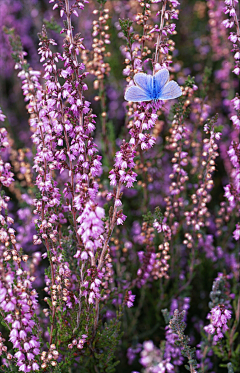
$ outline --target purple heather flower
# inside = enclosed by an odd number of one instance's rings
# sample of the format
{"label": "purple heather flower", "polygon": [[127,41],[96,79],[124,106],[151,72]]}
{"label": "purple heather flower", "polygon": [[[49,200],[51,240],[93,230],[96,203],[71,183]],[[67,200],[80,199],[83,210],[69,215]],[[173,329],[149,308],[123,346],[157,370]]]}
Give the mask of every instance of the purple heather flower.
{"label": "purple heather flower", "polygon": [[132,307],[136,296],[134,295],[132,295],[132,291],[128,291],[127,300],[126,298],[126,303],[128,308]]}
{"label": "purple heather flower", "polygon": [[215,345],[217,343],[219,339],[223,338],[223,333],[225,333],[228,329],[227,322],[231,317],[231,312],[222,305],[220,305],[213,308],[212,308],[211,312],[211,316],[209,315],[211,322],[209,325],[204,327],[205,331],[210,334],[214,334],[213,339]]}
{"label": "purple heather flower", "polygon": [[4,121],[6,117],[2,112],[2,110],[0,107],[0,121]]}
{"label": "purple heather flower", "polygon": [[161,355],[161,350],[159,349],[155,346],[154,345],[152,341],[145,341],[143,344],[143,349],[141,352],[141,357],[139,361],[140,361],[141,365],[145,368],[144,372],[149,373],[170,373],[174,372],[174,366],[170,363],[170,359],[163,359]]}
{"label": "purple heather flower", "polygon": [[136,355],[137,354],[141,351],[142,347],[142,345],[138,343],[136,347],[134,348],[132,347],[128,348],[127,355],[128,360],[128,364],[131,365],[135,359]]}
{"label": "purple heather flower", "polygon": [[21,339],[25,339],[27,336],[27,332],[26,334],[25,330],[21,330],[19,333],[20,340]]}
{"label": "purple heather flower", "polygon": [[32,369],[35,370],[39,370],[39,366],[35,361],[32,365]]}
{"label": "purple heather flower", "polygon": [[27,353],[28,350],[29,352],[30,346],[28,342],[25,342],[24,345],[24,349]]}
{"label": "purple heather flower", "polygon": [[19,371],[27,372],[27,367],[25,363],[21,364],[19,367]]}
{"label": "purple heather flower", "polygon": [[240,224],[238,224],[240,223],[236,224],[236,229],[233,233],[233,236],[236,241],[238,241],[240,238]]}

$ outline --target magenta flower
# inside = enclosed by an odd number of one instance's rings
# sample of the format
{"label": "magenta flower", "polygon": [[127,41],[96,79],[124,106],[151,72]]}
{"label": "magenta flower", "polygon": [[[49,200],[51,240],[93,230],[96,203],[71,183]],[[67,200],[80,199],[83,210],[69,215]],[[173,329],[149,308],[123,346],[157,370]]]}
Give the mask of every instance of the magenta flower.
{"label": "magenta flower", "polygon": [[27,372],[28,371],[27,368],[26,364],[21,364],[19,368],[19,371]]}
{"label": "magenta flower", "polygon": [[21,330],[19,333],[20,340],[21,339],[25,339],[27,336],[27,332],[26,334],[25,330]]}
{"label": "magenta flower", "polygon": [[204,330],[208,333],[214,335],[213,339],[215,345],[218,341],[218,340],[224,337],[224,333],[228,330],[227,322],[231,317],[231,311],[227,310],[224,305],[220,305],[215,307],[211,309],[211,315],[209,315],[211,322],[209,325],[204,327]]}
{"label": "magenta flower", "polygon": [[132,307],[136,296],[134,295],[132,295],[132,291],[128,291],[126,298],[125,296],[127,306],[128,308]]}
{"label": "magenta flower", "polygon": [[233,233],[233,236],[236,241],[238,241],[240,238],[240,224],[236,224],[236,229]]}
{"label": "magenta flower", "polygon": [[31,348],[28,342],[25,342],[24,345],[24,349],[26,352],[29,351],[30,347]]}
{"label": "magenta flower", "polygon": [[32,369],[35,370],[39,370],[39,366],[35,361],[32,365]]}

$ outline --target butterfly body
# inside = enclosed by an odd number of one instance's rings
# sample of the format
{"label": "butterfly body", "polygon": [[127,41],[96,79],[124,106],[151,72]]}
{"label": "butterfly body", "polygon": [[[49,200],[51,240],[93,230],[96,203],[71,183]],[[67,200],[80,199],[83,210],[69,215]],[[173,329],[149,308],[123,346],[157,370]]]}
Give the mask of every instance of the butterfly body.
{"label": "butterfly body", "polygon": [[176,98],[182,95],[182,91],[178,84],[174,81],[169,81],[169,73],[167,69],[162,69],[152,76],[148,74],[143,73],[139,73],[135,74],[134,79],[135,84],[127,89],[125,95],[125,99],[128,101],[137,102],[157,100],[166,100]]}
{"label": "butterfly body", "polygon": [[157,90],[156,83],[156,79],[154,75],[153,78],[153,89],[152,96],[152,100],[158,100],[158,96],[159,94]]}

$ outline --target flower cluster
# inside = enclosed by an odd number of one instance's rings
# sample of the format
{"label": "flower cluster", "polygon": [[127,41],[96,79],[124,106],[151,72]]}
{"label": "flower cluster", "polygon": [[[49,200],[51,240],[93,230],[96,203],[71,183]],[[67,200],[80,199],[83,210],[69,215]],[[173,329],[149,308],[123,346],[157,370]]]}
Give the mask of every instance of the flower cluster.
{"label": "flower cluster", "polygon": [[128,308],[131,308],[133,306],[134,302],[136,296],[132,294],[132,291],[128,291],[125,297],[124,301],[127,305]]}
{"label": "flower cluster", "polygon": [[[11,167],[10,163],[6,162],[5,163],[3,159],[2,158],[0,153],[0,183],[6,187],[8,187],[12,184],[13,180],[13,174],[11,171]],[[0,128],[0,145],[1,153],[5,153],[6,156],[7,151],[5,150],[9,150],[10,146],[7,132],[5,128]],[[0,120],[4,121],[4,116],[1,112],[1,108],[0,110]]]}
{"label": "flower cluster", "polygon": [[216,344],[219,340],[223,338],[224,334],[228,329],[227,323],[230,318],[231,320],[232,312],[228,309],[232,306],[230,306],[228,297],[226,296],[228,284],[227,281],[227,277],[220,273],[214,282],[212,288],[212,292],[210,293],[211,301],[209,304],[211,308],[211,313],[206,317],[210,320],[210,324],[204,327],[204,330],[209,334],[213,334],[213,343]]}
{"label": "flower cluster", "polygon": [[237,207],[239,210],[239,206],[240,184],[240,144],[237,142],[233,141],[230,146],[228,152],[229,157],[233,167],[232,168],[232,174],[231,172],[232,180],[232,184],[229,184],[224,187],[225,192],[225,196],[228,200],[230,205],[232,208]]}
{"label": "flower cluster", "polygon": [[56,361],[59,357],[59,353],[56,349],[56,348],[55,344],[51,344],[50,347],[48,355],[46,351],[44,351],[42,352],[41,357],[42,365],[41,363],[41,368],[45,369],[49,363],[54,367],[57,365],[57,361]]}
{"label": "flower cluster", "polygon": [[213,339],[215,345],[217,343],[219,339],[223,338],[223,333],[225,333],[228,329],[227,322],[231,317],[231,311],[227,310],[224,305],[220,305],[215,307],[211,310],[211,315],[209,315],[211,322],[209,325],[204,327],[204,330],[209,334],[214,334]]}
{"label": "flower cluster", "polygon": [[142,345],[138,343],[136,347],[129,347],[127,351],[128,364],[131,365],[134,360],[135,360],[136,356],[136,354],[138,354],[142,349]]}
{"label": "flower cluster", "polygon": [[121,145],[121,150],[116,153],[115,168],[110,171],[110,175],[109,177],[111,181],[110,184],[116,186],[120,183],[128,188],[132,187],[136,179],[137,174],[133,170],[135,166],[134,158],[138,145],[143,150],[147,150],[151,148],[155,143],[155,138],[149,134],[144,132],[153,128],[155,124],[158,117],[156,113],[161,104],[156,105],[150,104],[146,104],[138,105],[136,112],[135,110],[133,121],[130,122],[131,128],[129,132],[131,136],[129,143],[125,142]]}
{"label": "flower cluster", "polygon": [[170,359],[169,358],[163,359],[161,352],[153,343],[152,341],[145,341],[143,344],[143,349],[141,352],[140,364],[144,367],[143,373],[169,373],[174,372],[174,366],[170,363]]}
{"label": "flower cluster", "polygon": [[240,224],[236,224],[236,229],[233,233],[234,238],[237,242],[240,238]]}
{"label": "flower cluster", "polygon": [[[240,98],[237,92],[235,96],[231,101],[232,107],[232,112],[231,119],[233,123],[234,129],[232,136],[232,141],[230,146],[228,152],[229,157],[232,164],[230,178],[231,176],[231,182],[224,187],[225,192],[225,196],[228,200],[230,205],[233,209],[237,209],[239,214],[240,208],[240,201],[239,197],[240,193],[240,150],[239,139],[240,117]],[[240,75],[240,33],[239,22],[236,9],[236,4],[238,4],[238,0],[225,0],[225,6],[224,13],[229,15],[230,18],[222,21],[226,28],[232,28],[235,24],[236,32],[230,32],[229,40],[233,43],[233,47],[232,52],[234,52],[235,66],[233,71],[236,75]],[[238,229],[236,225],[237,229],[234,231],[233,236],[237,241],[239,237]]]}
{"label": "flower cluster", "polygon": [[77,258],[81,256],[81,260],[87,260],[89,255],[93,259],[96,253],[96,250],[102,246],[103,237],[102,234],[104,232],[103,221],[101,220],[105,215],[104,210],[98,206],[94,206],[90,201],[86,205],[84,210],[81,215],[76,219],[79,224],[78,234],[80,235],[86,251],[82,251],[82,253],[78,250],[74,257]]}
{"label": "flower cluster", "polygon": [[[158,2],[162,2],[162,9],[156,13],[161,16],[161,21],[159,27],[157,24],[149,33],[155,32],[158,34],[156,46],[155,57],[155,69],[157,70],[160,68],[168,68],[172,62],[171,58],[169,55],[169,51],[173,52],[174,47],[172,42],[170,46],[169,36],[176,33],[175,29],[177,24],[169,22],[171,21],[169,20],[178,19],[178,15],[179,11],[175,8],[180,4],[177,0],[161,1],[163,0],[155,1],[151,1],[154,3]],[[170,9],[167,9],[168,5]],[[164,25],[164,21],[167,23]],[[159,55],[160,57],[160,63],[159,60]]]}
{"label": "flower cluster", "polygon": [[238,0],[225,0],[225,4],[226,6],[224,9],[224,13],[230,16],[230,18],[224,20],[223,23],[224,26],[231,29],[234,25],[235,23],[237,30],[237,32],[231,32],[229,38],[229,40],[233,43],[233,47],[232,51],[234,52],[235,66],[233,71],[236,75],[240,75],[240,34],[239,23],[236,11],[236,7],[238,3]]}
{"label": "flower cluster", "polygon": [[[82,291],[82,295],[86,297],[88,296],[88,302],[89,304],[93,304],[95,303],[95,299],[99,299],[100,297],[100,286],[102,282],[103,274],[100,270],[97,270],[94,268],[87,270],[87,275],[89,276],[90,280],[91,281],[86,280],[83,284],[86,290]],[[88,288],[89,290],[88,292],[87,290]]]}
{"label": "flower cluster", "polygon": [[136,180],[137,173],[133,171],[136,165],[134,158],[136,155],[138,147],[142,150],[149,150],[155,143],[155,138],[150,134],[144,131],[152,129],[157,121],[158,116],[156,113],[158,108],[162,106],[162,102],[160,100],[159,104],[151,104],[153,103],[145,104],[143,103],[138,105],[133,119],[130,123],[131,127],[129,133],[131,137],[129,142],[123,141],[120,151],[116,153],[114,167],[110,172],[109,178],[110,180],[110,184],[117,188],[112,192],[108,194],[108,199],[114,198],[115,199],[113,215],[111,221],[111,230],[115,223],[122,225],[126,218],[121,209],[118,212],[118,206],[121,206],[121,202],[120,198],[122,186],[126,186],[127,188],[131,188]]}
{"label": "flower cluster", "polygon": [[166,223],[166,216],[161,223],[156,220],[154,221],[153,226],[157,231],[159,233],[163,232],[167,232],[167,233],[170,239],[171,237],[171,232],[170,228]]}
{"label": "flower cluster", "polygon": [[81,338],[79,340],[75,339],[68,345],[68,348],[71,349],[75,346],[79,349],[82,350],[80,349],[84,349],[83,348],[88,336],[86,334],[82,334]]}

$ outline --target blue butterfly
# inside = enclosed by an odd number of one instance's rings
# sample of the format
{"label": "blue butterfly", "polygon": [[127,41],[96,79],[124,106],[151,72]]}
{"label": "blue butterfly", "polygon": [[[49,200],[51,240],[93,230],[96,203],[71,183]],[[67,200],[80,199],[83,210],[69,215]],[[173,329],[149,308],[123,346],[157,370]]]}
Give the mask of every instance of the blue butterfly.
{"label": "blue butterfly", "polygon": [[169,81],[169,72],[166,68],[158,71],[154,76],[143,73],[136,73],[133,79],[136,85],[129,87],[126,91],[125,96],[125,100],[133,102],[138,102],[156,100],[167,100],[176,98],[182,95],[181,87],[174,81]]}

